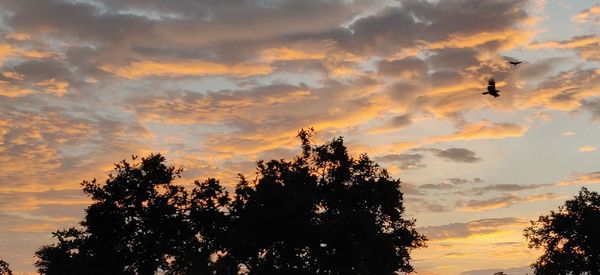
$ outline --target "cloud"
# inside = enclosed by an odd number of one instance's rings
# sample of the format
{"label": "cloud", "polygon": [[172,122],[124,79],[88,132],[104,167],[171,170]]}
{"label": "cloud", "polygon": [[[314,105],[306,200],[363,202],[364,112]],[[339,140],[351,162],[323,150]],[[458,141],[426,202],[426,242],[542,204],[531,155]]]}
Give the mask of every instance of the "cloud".
{"label": "cloud", "polygon": [[600,76],[595,69],[585,69],[577,68],[572,70],[559,72],[559,73],[543,80],[536,88],[523,93],[517,101],[517,106],[522,107],[542,107],[546,109],[551,109],[565,111],[573,111],[582,109],[594,112],[593,98],[598,94],[598,86],[600,83]]}
{"label": "cloud", "polygon": [[582,100],[581,104],[583,109],[591,113],[592,115],[592,119],[596,121],[600,121],[600,100]]}
{"label": "cloud", "polygon": [[404,170],[420,168],[425,167],[425,164],[422,164],[423,155],[419,154],[391,154],[382,156],[374,158],[376,162],[395,163],[400,169]]}
{"label": "cloud", "polygon": [[[418,198],[414,197],[406,197],[405,200],[407,210],[415,213],[428,212],[439,213],[451,211],[451,207],[441,204],[439,200],[435,201],[429,200],[422,197]],[[404,192],[409,195],[414,194],[415,196],[414,192]],[[416,195],[424,195],[424,193],[420,192]]]}
{"label": "cloud", "polygon": [[476,162],[481,161],[481,158],[477,157],[475,152],[464,148],[451,148],[444,150],[436,149],[428,149],[434,151],[436,156],[448,160],[455,162],[472,163]]}
{"label": "cloud", "polygon": [[575,50],[579,55],[583,59],[592,61],[596,61],[600,60],[600,37],[593,35],[585,35],[583,36],[577,36],[567,40],[559,41],[551,41],[539,43],[534,43],[529,46],[535,49],[547,48],[552,49]]}
{"label": "cloud", "polygon": [[472,180],[459,178],[450,178],[440,183],[434,184],[426,184],[420,185],[417,187],[421,189],[442,190],[447,190],[454,189],[466,184],[479,184],[483,182],[480,178],[473,178]]}
{"label": "cloud", "polygon": [[378,68],[378,73],[382,75],[394,78],[407,78],[409,79],[426,76],[428,67],[426,63],[422,60],[418,58],[412,57],[407,57],[403,59],[393,60],[382,60],[377,64]]}
{"label": "cloud", "polygon": [[454,48],[447,48],[433,51],[431,56],[427,59],[427,63],[431,65],[429,66],[438,70],[458,70],[465,69],[469,67],[479,65],[479,61],[477,58],[478,52],[472,49]]}
{"label": "cloud", "polygon": [[[89,205],[90,200],[84,196],[80,189],[65,189],[61,190],[51,190],[39,192],[4,192],[0,193],[1,202],[0,203],[1,212],[14,215],[19,213],[21,214],[25,213],[31,216],[41,217],[72,218],[74,221],[81,214],[86,205]],[[66,208],[62,209],[67,211],[60,211],[57,206],[71,207],[71,209]]]}
{"label": "cloud", "polygon": [[402,115],[397,115],[392,117],[385,123],[381,126],[368,130],[369,135],[370,134],[379,134],[393,131],[404,128],[408,126],[412,123],[412,115],[410,114],[406,114]]}
{"label": "cloud", "polygon": [[508,192],[528,190],[537,189],[547,187],[554,185],[555,184],[492,184],[494,185],[489,185],[478,187],[474,187],[469,191],[477,195],[481,195],[485,194],[489,192]]}
{"label": "cloud", "polygon": [[599,24],[600,24],[600,4],[596,4],[590,8],[582,11],[575,15],[572,19],[576,22],[582,23],[589,22],[593,22]]}
{"label": "cloud", "polygon": [[506,230],[510,226],[520,225],[524,226],[527,222],[521,219],[510,217],[505,218],[496,218],[476,220],[465,223],[454,223],[443,225],[422,227],[417,229],[420,233],[425,235],[433,242],[452,239],[464,239],[480,235],[492,234],[502,230]]}
{"label": "cloud", "polygon": [[130,137],[135,136],[142,138],[146,137],[147,130],[134,122],[121,122],[99,117],[94,119],[77,117],[69,114],[65,109],[57,108],[47,108],[40,112],[24,111],[3,105],[10,104],[11,100],[0,105],[0,177],[0,191],[24,191],[35,187],[38,191],[74,185],[92,171],[103,175],[104,166],[112,164],[115,160],[123,157],[123,152],[138,153],[142,145],[131,143]]}
{"label": "cloud", "polygon": [[479,200],[471,200],[460,203],[459,201],[458,205],[462,205],[461,211],[476,212],[485,211],[495,209],[508,207],[519,203],[526,202],[530,202],[544,200],[553,200],[559,198],[559,196],[553,193],[546,193],[542,194],[539,194],[522,197],[514,194],[507,194],[497,197],[487,199]]}
{"label": "cloud", "polygon": [[[419,41],[436,42],[465,38],[481,32],[487,32],[491,34],[489,40],[479,40],[480,45],[497,39],[493,34],[500,33],[510,29],[506,26],[514,25],[526,19],[527,15],[525,11],[525,1],[513,0],[509,1],[488,1],[484,4],[475,6],[468,1],[441,1],[434,3],[423,1],[404,1],[401,7],[389,8],[378,14],[360,19],[350,26],[353,32],[354,44],[362,51],[382,53],[388,52],[399,47],[408,47],[415,46]],[[487,17],[490,14],[502,14],[502,16]],[[479,24],[472,24],[473,20]]]}
{"label": "cloud", "polygon": [[565,186],[572,185],[593,184],[595,184],[600,183],[600,171],[594,171],[596,172],[580,173],[576,173],[571,176],[568,180],[566,180],[559,182],[559,185]]}
{"label": "cloud", "polygon": [[599,148],[592,146],[582,146],[578,148],[578,151],[581,152],[593,152],[597,150]]}
{"label": "cloud", "polygon": [[164,61],[160,62],[152,61],[136,61],[125,67],[121,67],[117,68],[109,66],[102,67],[103,70],[110,72],[120,77],[132,79],[148,77],[148,76],[171,77],[200,76],[223,75],[229,75],[237,77],[245,77],[259,75],[265,75],[271,73],[272,69],[269,65],[261,64],[238,64],[231,66],[215,63],[200,61],[176,61],[172,62]]}
{"label": "cloud", "polygon": [[528,128],[528,127],[510,123],[497,123],[484,120],[476,123],[467,124],[454,134],[434,137],[431,138],[431,142],[444,142],[458,140],[489,139],[501,139],[511,137],[519,137],[524,135]]}

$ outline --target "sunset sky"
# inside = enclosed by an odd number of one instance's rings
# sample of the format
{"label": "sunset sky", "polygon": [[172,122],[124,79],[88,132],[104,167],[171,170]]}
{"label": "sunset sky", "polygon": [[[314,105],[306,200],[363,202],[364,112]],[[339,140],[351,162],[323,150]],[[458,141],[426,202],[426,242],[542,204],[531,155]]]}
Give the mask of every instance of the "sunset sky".
{"label": "sunset sky", "polygon": [[[52,243],[51,231],[78,224],[89,201],[80,191],[82,179],[105,179],[113,164],[132,155],[144,156],[152,152],[164,153],[170,163],[185,168],[180,184],[189,184],[195,179],[218,177],[227,187],[234,187],[237,172],[253,176],[256,160],[288,158],[300,151],[296,134],[301,128],[314,127],[320,143],[342,135],[354,156],[364,152],[402,181],[408,217],[416,217],[418,230],[429,237],[428,248],[414,250],[412,263],[420,275],[481,275],[503,270],[508,274],[525,274],[540,252],[527,248],[522,232],[531,219],[555,209],[584,186],[600,191],[600,0],[405,0],[226,0],[0,0],[0,255],[17,274],[35,274],[33,253],[42,245]],[[501,97],[483,96],[489,77],[495,77]],[[524,60],[515,68],[507,60]]]}

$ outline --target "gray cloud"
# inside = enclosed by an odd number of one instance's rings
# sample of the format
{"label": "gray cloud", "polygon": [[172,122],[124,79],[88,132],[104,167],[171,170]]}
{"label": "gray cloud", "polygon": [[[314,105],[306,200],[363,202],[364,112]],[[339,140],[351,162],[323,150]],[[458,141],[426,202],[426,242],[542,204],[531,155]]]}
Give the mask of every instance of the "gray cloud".
{"label": "gray cloud", "polygon": [[475,152],[469,150],[464,148],[452,148],[440,151],[439,152],[435,154],[442,158],[456,162],[460,162],[471,163],[480,161],[482,160],[478,157],[477,157]]}
{"label": "gray cloud", "polygon": [[[527,18],[527,14],[524,10],[527,1],[516,0],[504,1],[488,1],[475,4],[469,0],[451,1],[441,1],[434,3],[418,0],[403,1],[401,7],[391,7],[378,14],[359,19],[349,27],[352,31],[352,38],[338,39],[339,43],[345,47],[352,47],[362,52],[376,53],[383,54],[393,52],[403,47],[415,47],[420,41],[433,42],[444,40],[454,36],[469,35],[483,31],[494,32],[508,29],[511,25],[515,24]],[[489,17],[490,14],[499,16]]]}
{"label": "gray cloud", "polygon": [[417,151],[421,151],[432,152],[437,156],[441,158],[455,162],[470,163],[481,161],[481,158],[477,157],[476,152],[463,148],[450,148],[445,150],[434,148],[425,148],[423,149],[416,149]]}
{"label": "gray cloud", "polygon": [[442,182],[434,184],[426,184],[420,185],[417,187],[421,189],[438,190],[449,190],[458,188],[466,184],[478,184],[484,182],[479,178],[475,178],[472,180],[465,179],[459,178],[450,178]]}
{"label": "gray cloud", "polygon": [[407,126],[412,122],[410,114],[404,114],[406,115],[401,115],[393,117],[389,122],[389,126],[394,127],[403,127]]}
{"label": "gray cloud", "polygon": [[469,191],[477,195],[481,195],[490,192],[506,192],[519,191],[537,189],[547,187],[554,185],[555,184],[523,184],[525,185],[517,184],[495,184],[473,188]]}
{"label": "gray cloud", "polygon": [[438,213],[450,211],[451,207],[442,204],[438,201],[433,201],[422,198],[408,197],[405,200],[407,206],[407,210],[415,213],[422,212],[429,212]]}
{"label": "gray cloud", "polygon": [[582,104],[583,109],[591,113],[592,117],[592,119],[596,121],[600,120],[600,100],[582,100],[581,104]]}
{"label": "gray cloud", "polygon": [[383,75],[397,78],[404,77],[422,77],[427,75],[427,64],[422,60],[418,58],[412,57],[408,57],[403,59],[387,61],[387,60],[380,61],[378,64],[378,72]]}
{"label": "gray cloud", "polygon": [[391,154],[382,156],[375,158],[375,161],[380,162],[396,163],[401,169],[410,169],[421,168],[425,166],[425,164],[422,164],[423,155],[419,154]]}
{"label": "gray cloud", "polygon": [[432,68],[436,68],[438,70],[457,70],[464,69],[468,67],[480,64],[477,58],[478,51],[471,49],[464,49],[448,48],[434,51],[432,55],[427,59],[428,65],[429,63]]}
{"label": "gray cloud", "polygon": [[550,200],[554,199],[558,197],[555,193],[544,193],[543,194],[539,194],[527,196],[519,196],[515,194],[504,194],[500,196],[486,199],[478,200],[472,200],[461,202],[462,201],[457,202],[457,206],[462,206],[462,210],[467,211],[484,211],[493,209],[502,208],[508,207],[519,203],[526,202],[530,202],[542,200]]}

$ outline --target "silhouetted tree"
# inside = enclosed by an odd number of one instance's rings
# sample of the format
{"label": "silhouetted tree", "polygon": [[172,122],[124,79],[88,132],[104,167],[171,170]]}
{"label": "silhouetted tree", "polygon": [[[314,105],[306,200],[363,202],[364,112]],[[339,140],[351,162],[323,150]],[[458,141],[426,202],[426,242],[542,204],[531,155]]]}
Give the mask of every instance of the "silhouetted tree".
{"label": "silhouetted tree", "polygon": [[6,262],[0,259],[0,275],[11,275],[13,274],[9,267],[9,264]]}
{"label": "silhouetted tree", "polygon": [[319,147],[310,141],[312,131],[301,131],[302,153],[291,160],[258,161],[256,178],[250,182],[241,175],[233,196],[214,178],[195,182],[195,188],[190,192],[172,182],[182,170],[166,165],[163,155],[153,155],[131,163],[123,161],[115,166],[115,170],[103,185],[94,180],[83,182],[83,190],[92,200],[80,227],[53,232],[58,243],[45,246],[36,252],[38,271],[43,274],[155,274],[158,270],[170,275],[197,274],[393,274],[397,271],[412,271],[409,254],[412,249],[424,246],[425,237],[415,231],[413,220],[403,218],[404,212],[400,181],[392,178],[364,155],[356,159],[349,156],[341,137]]}
{"label": "silhouetted tree", "polygon": [[[226,211],[224,211],[230,202],[229,193],[220,185],[219,181],[213,178],[210,178],[202,182],[195,181],[195,187],[192,191],[188,206],[189,208],[187,214],[188,227],[186,232],[188,241],[179,243],[180,252],[175,258],[176,260],[166,274],[222,274],[214,272],[222,268],[215,265],[220,254],[227,249],[225,246],[229,233],[230,221]],[[225,261],[218,261],[221,266]]]}
{"label": "silhouetted tree", "polygon": [[115,165],[115,169],[103,186],[95,180],[82,182],[83,190],[94,202],[86,209],[85,219],[81,223],[82,229],[73,228],[54,232],[54,237],[58,239],[58,243],[42,247],[36,254],[38,258],[36,265],[41,274],[153,274],[159,269],[168,269],[172,259],[179,254],[182,243],[189,242],[189,237],[194,235],[189,229],[185,214],[188,204],[187,195],[183,187],[172,184],[173,179],[179,176],[180,170],[166,165],[164,157],[160,155],[152,155],[137,162],[134,156],[133,163],[124,161]]}
{"label": "silhouetted tree", "polygon": [[501,271],[499,272],[495,272],[494,275],[505,275],[507,274]]}
{"label": "silhouetted tree", "polygon": [[303,152],[292,161],[278,160],[258,163],[258,177],[251,183],[242,178],[236,189],[236,195],[230,209],[233,241],[230,245],[228,257],[235,258],[232,262],[240,264],[252,274],[393,274],[397,271],[412,271],[409,253],[411,249],[424,246],[425,238],[414,230],[414,220],[402,218],[404,211],[400,182],[392,178],[364,155],[356,159],[349,156],[342,138],[337,138],[329,143],[319,146],[311,144],[311,131],[301,131],[299,135],[302,142]]}
{"label": "silhouetted tree", "polygon": [[566,201],[565,205],[559,207],[558,211],[551,211],[549,215],[540,216],[537,221],[532,221],[531,226],[525,229],[524,235],[528,240],[530,248],[544,248],[544,253],[532,266],[535,270],[535,274],[541,275],[562,274],[586,274],[595,275],[600,274],[600,195],[596,192],[589,191],[583,187],[577,196],[570,200]]}

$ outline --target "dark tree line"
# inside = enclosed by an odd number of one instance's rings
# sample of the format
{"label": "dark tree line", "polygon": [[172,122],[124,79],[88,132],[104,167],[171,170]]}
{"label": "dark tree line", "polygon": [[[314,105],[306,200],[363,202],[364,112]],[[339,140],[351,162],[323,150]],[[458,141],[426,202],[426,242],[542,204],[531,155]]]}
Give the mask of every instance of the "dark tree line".
{"label": "dark tree line", "polygon": [[92,200],[79,227],[53,232],[56,243],[44,246],[36,254],[38,271],[43,274],[134,274],[149,275],[161,271],[167,274],[237,274],[241,272],[249,274],[393,274],[397,271],[409,272],[413,270],[410,261],[410,251],[425,244],[425,237],[416,232],[413,220],[404,218],[403,200],[399,180],[393,178],[365,155],[355,158],[350,157],[341,137],[323,145],[312,144],[310,131],[301,131],[302,152],[291,160],[274,160],[267,162],[258,162],[256,178],[249,180],[241,176],[232,196],[215,178],[196,183],[192,191],[174,182],[182,170],[166,164],[165,158],[158,154],[119,163],[103,185],[95,180],[82,182],[83,190]]}

